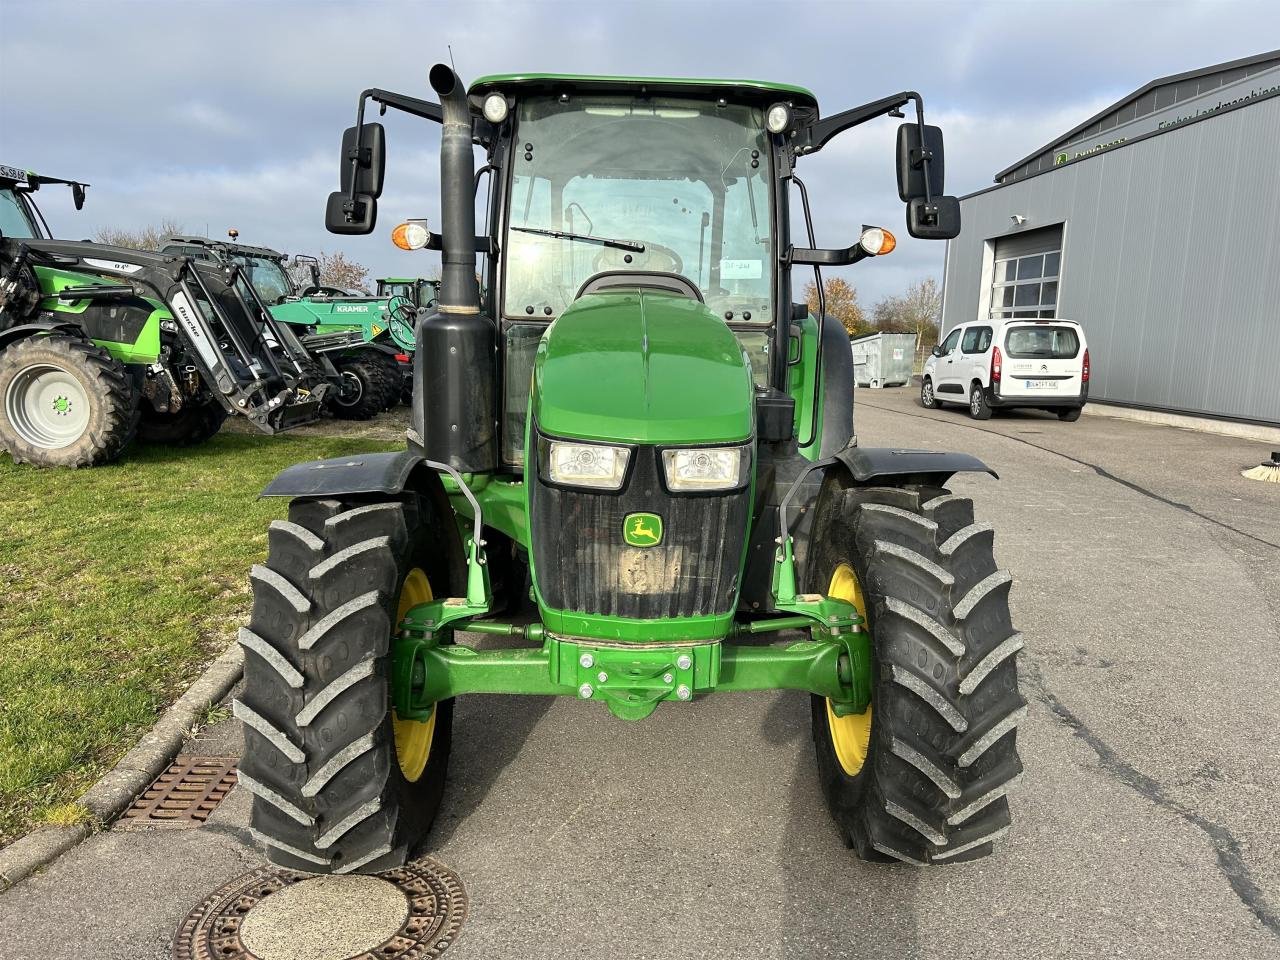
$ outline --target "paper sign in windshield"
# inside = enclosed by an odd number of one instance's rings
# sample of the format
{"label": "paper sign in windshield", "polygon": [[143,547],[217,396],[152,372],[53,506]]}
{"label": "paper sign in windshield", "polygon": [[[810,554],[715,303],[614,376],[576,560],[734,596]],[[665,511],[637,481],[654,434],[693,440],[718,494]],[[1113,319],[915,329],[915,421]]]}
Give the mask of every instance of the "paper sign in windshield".
{"label": "paper sign in windshield", "polygon": [[762,259],[721,259],[721,278],[726,280],[745,279],[759,279],[762,275]]}

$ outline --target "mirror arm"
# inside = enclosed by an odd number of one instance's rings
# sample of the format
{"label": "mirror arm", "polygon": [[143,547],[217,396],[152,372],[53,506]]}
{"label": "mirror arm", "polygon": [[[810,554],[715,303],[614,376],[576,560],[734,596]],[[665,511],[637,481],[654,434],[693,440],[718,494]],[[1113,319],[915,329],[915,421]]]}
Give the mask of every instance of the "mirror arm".
{"label": "mirror arm", "polygon": [[853,264],[869,256],[859,243],[849,247],[840,249],[791,248],[787,257],[787,262],[792,265],[845,266]]}
{"label": "mirror arm", "polygon": [[361,93],[361,116],[365,99],[371,99],[379,103],[384,113],[386,107],[391,107],[418,117],[443,123],[443,112],[440,104],[376,88],[370,88]]}
{"label": "mirror arm", "polygon": [[873,102],[846,110],[827,118],[814,121],[806,130],[806,141],[797,147],[797,153],[805,155],[817,152],[832,138],[848,129],[884,115],[892,115],[909,102],[915,101],[920,122],[923,123],[921,100],[919,94],[912,91],[904,91]]}

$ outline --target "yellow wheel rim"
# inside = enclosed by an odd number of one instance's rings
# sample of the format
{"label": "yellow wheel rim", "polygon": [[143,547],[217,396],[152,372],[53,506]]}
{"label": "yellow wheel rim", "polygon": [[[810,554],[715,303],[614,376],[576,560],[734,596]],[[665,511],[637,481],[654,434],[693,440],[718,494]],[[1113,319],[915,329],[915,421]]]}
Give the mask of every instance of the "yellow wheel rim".
{"label": "yellow wheel rim", "polygon": [[[850,776],[858,774],[864,765],[867,757],[871,735],[872,711],[870,705],[864,713],[839,716],[833,710],[831,700],[827,698],[826,707],[829,731],[834,752],[845,773]],[[866,626],[867,610],[865,598],[860,584],[851,566],[843,562],[833,572],[827,592],[828,596],[852,603]]]}
{"label": "yellow wheel rim", "polygon": [[[436,714],[433,709],[431,716],[425,721],[401,719],[393,714],[393,728],[397,759],[403,776],[411,783],[420,779],[428,763],[435,728]],[[396,620],[397,626],[411,608],[433,600],[432,588],[424,571],[415,567],[408,574],[402,587],[398,603]]]}

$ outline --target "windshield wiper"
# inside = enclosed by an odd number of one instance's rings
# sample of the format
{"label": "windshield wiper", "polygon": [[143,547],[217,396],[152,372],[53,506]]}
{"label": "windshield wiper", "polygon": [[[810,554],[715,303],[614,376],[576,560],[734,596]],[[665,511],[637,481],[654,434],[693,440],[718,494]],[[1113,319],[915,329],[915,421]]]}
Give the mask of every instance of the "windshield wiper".
{"label": "windshield wiper", "polygon": [[514,226],[509,229],[513,231],[555,238],[586,242],[614,248],[637,252],[645,252],[645,244],[634,241],[599,237],[591,235],[545,229]]}

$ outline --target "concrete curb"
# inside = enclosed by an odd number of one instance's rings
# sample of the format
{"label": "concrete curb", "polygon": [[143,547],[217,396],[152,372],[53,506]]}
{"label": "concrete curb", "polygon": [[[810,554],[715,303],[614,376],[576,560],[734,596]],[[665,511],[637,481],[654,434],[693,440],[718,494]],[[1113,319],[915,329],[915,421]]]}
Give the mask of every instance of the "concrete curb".
{"label": "concrete curb", "polygon": [[8,889],[33,871],[50,863],[96,829],[117,816],[162,772],[179,750],[202,711],[223,699],[239,679],[243,668],[242,651],[234,644],[205,670],[199,678],[165,711],[152,729],[105,775],[82,796],[79,801],[93,816],[95,823],[66,827],[50,827],[38,829],[0,850],[0,891]]}

